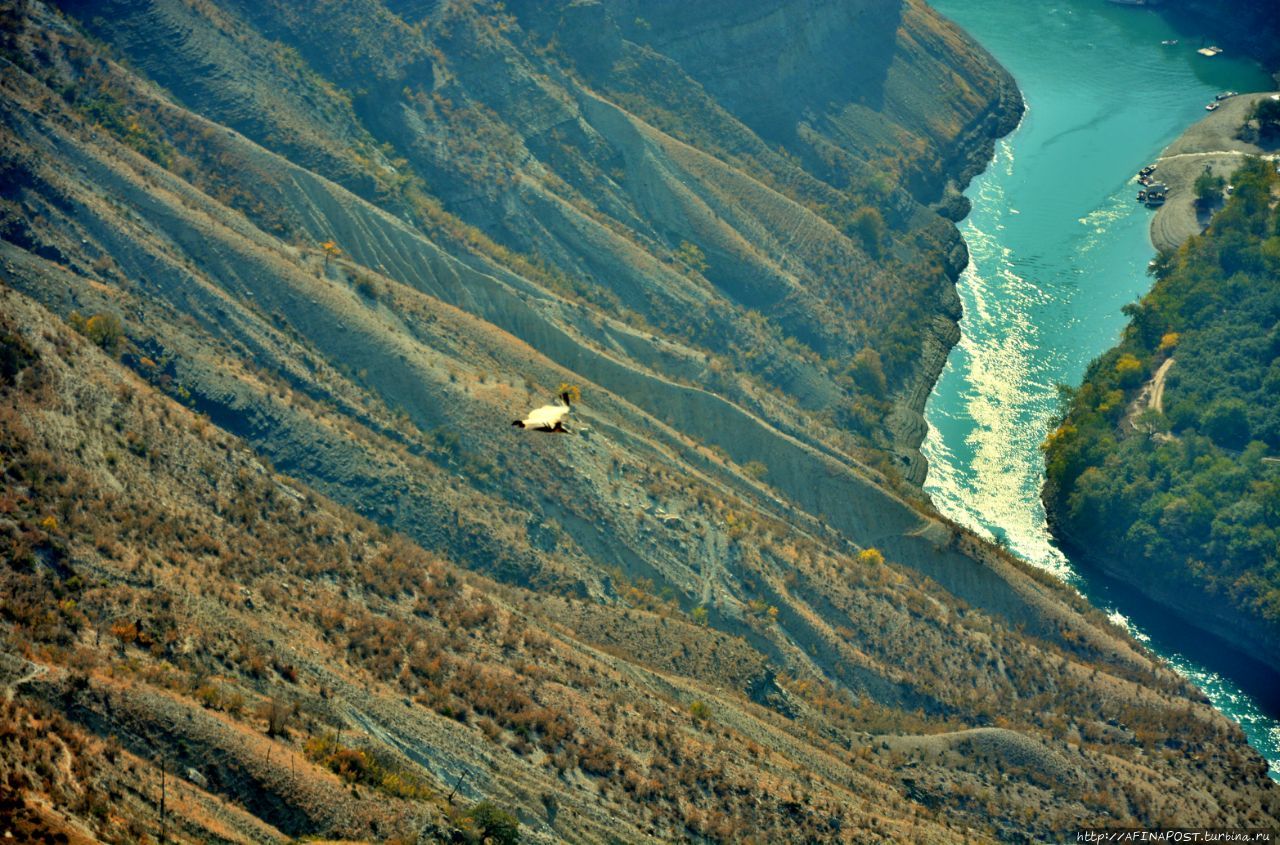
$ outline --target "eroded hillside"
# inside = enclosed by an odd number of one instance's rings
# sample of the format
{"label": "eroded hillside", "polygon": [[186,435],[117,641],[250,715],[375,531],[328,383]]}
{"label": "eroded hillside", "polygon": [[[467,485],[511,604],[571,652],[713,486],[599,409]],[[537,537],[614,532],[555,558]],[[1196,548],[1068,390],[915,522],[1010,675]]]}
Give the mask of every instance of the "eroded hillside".
{"label": "eroded hillside", "polygon": [[[918,476],[919,408],[953,333],[957,308],[950,281],[965,257],[954,227],[921,203],[958,204],[947,177],[966,177],[985,159],[991,138],[1012,126],[1021,109],[1011,83],[979,49],[917,2],[704,4],[651,10],[656,25],[626,4],[520,2],[503,14],[469,3],[402,4],[174,3],[66,4],[82,24],[190,109],[381,206],[480,271],[513,270],[537,290],[538,320],[525,319],[498,301],[480,315],[595,381],[608,376],[577,350],[596,346],[623,364],[696,383],[775,420],[816,417],[813,430],[793,424],[793,435]],[[205,172],[222,199],[283,240],[311,245],[332,239],[362,265],[416,285],[424,270],[392,262],[377,228],[349,227],[329,201],[300,209],[296,197],[268,194],[276,165],[250,165],[244,145],[219,143],[213,151],[179,115],[151,113],[134,134],[135,147],[154,141],[153,158]],[[119,121],[152,109],[147,92],[120,90],[111,73],[67,59],[76,101],[93,115],[117,107]],[[570,334],[565,348],[544,345],[545,330]],[[454,304],[475,311],[463,295],[432,291]],[[644,392],[627,391],[629,399],[649,407]],[[714,425],[695,433],[714,443]]]}
{"label": "eroded hillside", "polygon": [[[953,278],[965,256],[949,218],[963,210],[950,179],[964,179],[1019,111],[1008,79],[966,38],[919,3],[554,4],[153,2],[0,4],[0,278],[6,286],[6,602],[17,724],[51,719],[85,773],[48,778],[35,759],[9,769],[28,793],[86,795],[74,812],[99,834],[151,823],[155,746],[196,773],[171,770],[200,805],[184,835],[386,837],[463,825],[462,808],[486,796],[519,815],[527,835],[552,840],[887,838],[931,840],[1065,830],[1091,819],[1245,824],[1274,817],[1261,761],[1198,695],[1075,597],[930,514],[903,479],[918,477],[919,408],[954,332]],[[508,424],[567,382],[583,389],[568,437],[527,436]],[[104,358],[59,321],[76,326],[111,353]],[[291,716],[268,738],[274,700]],[[128,811],[100,821],[94,799]]]}
{"label": "eroded hillside", "polygon": [[[163,831],[179,840],[278,841],[299,837],[461,841],[513,813],[528,841],[956,841],[1063,832],[1086,822],[1265,824],[1276,814],[1262,764],[1231,725],[1172,674],[1127,651],[1121,638],[1065,611],[1059,642],[1031,638],[876,554],[844,555],[797,534],[768,545],[748,534],[734,539],[737,580],[757,579],[763,600],[733,636],[617,570],[607,578],[616,594],[604,602],[510,588],[467,572],[275,472],[205,416],[180,405],[114,361],[119,339],[100,323],[86,323],[84,338],[23,295],[6,288],[2,296],[0,437],[4,461],[0,617],[7,626],[2,670],[8,689],[0,758],[10,830],[122,842]],[[1085,656],[1089,637],[1115,649],[1107,657]],[[790,564],[771,584],[765,561]],[[737,518],[748,524],[763,517],[744,506]]]}
{"label": "eroded hillside", "polygon": [[[13,251],[13,283],[62,313],[107,311],[123,318],[139,372],[249,441],[279,466],[361,511],[478,567],[524,583],[555,585],[598,597],[610,593],[601,573],[613,567],[672,588],[682,603],[739,620],[754,595],[738,582],[728,535],[769,530],[762,525],[725,524],[732,500],[742,498],[798,531],[829,532],[914,562],[971,601],[998,605],[1029,625],[1039,618],[1020,588],[947,564],[951,531],[921,518],[864,459],[884,464],[885,452],[860,447],[838,410],[850,401],[879,409],[858,417],[879,438],[892,395],[911,406],[901,375],[874,351],[843,357],[855,374],[839,377],[774,316],[741,307],[692,267],[711,264],[716,255],[682,239],[678,258],[602,216],[600,197],[573,200],[527,186],[483,203],[548,232],[559,225],[541,204],[551,203],[581,224],[591,243],[538,246],[537,259],[516,251],[445,211],[470,169],[457,160],[454,184],[434,185],[445,168],[389,162],[359,141],[357,109],[294,56],[295,86],[276,78],[261,114],[281,120],[296,111],[314,122],[300,137],[337,145],[384,180],[403,175],[402,185],[369,189],[379,205],[172,102],[154,87],[105,59],[64,20],[38,5],[15,21],[6,83],[7,241]],[[637,205],[674,191],[735,191],[731,212],[756,219],[751,231],[716,225],[745,249],[789,219],[806,242],[847,250],[844,274],[862,267],[877,278],[882,310],[928,308],[892,254],[877,263],[811,209],[803,190],[852,200],[757,138],[756,150],[791,175],[794,199],[766,183],[782,181],[740,151],[741,168],[676,139],[580,86],[575,126],[592,114],[635,144],[639,189],[625,197],[636,224],[653,225],[655,210]],[[244,21],[202,4],[130,5],[88,23],[116,31],[125,51],[145,31],[152,63],[202,45],[220,43],[260,57],[203,76],[238,79],[272,55]],[[584,423],[600,425],[594,436],[556,443],[511,441],[501,423],[564,380],[585,386]],[[950,295],[939,244],[959,249],[953,229],[897,188],[890,192],[921,225],[908,238],[874,226],[885,250],[933,262],[933,285]],[[718,353],[691,343],[696,333],[658,329],[621,303],[628,290],[671,300],[671,312],[703,322],[716,343],[742,339]],[[466,8],[441,10],[436,38],[499,27],[483,43],[503,43],[521,32],[512,19]],[[413,148],[427,150],[431,131],[489,157],[505,149],[462,117],[437,116],[422,126]],[[616,247],[624,252],[608,277],[588,284],[567,269]],[[800,309],[842,344],[860,343],[848,322]],[[826,287],[798,264],[787,285],[806,302]],[[288,93],[339,102],[336,112],[275,107]],[[838,296],[844,309],[876,309],[870,290]],[[543,182],[562,182],[526,151],[515,156]],[[426,24],[402,22],[388,29],[417,44]],[[660,507],[690,516],[674,530],[648,512]],[[915,323],[917,355],[930,321],[951,325],[939,311]],[[969,122],[991,120],[999,104],[980,99]],[[259,18],[275,7],[255,6],[251,17],[265,32],[281,34]],[[530,95],[512,100],[506,111],[527,116]],[[407,107],[382,104],[376,115],[413,116]],[[321,159],[285,146],[281,150],[316,168]],[[474,61],[478,47],[454,47],[460,61]],[[494,74],[477,71],[477,84],[496,85]],[[207,110],[218,116],[221,101],[208,94]],[[272,27],[293,21],[282,6]]]}

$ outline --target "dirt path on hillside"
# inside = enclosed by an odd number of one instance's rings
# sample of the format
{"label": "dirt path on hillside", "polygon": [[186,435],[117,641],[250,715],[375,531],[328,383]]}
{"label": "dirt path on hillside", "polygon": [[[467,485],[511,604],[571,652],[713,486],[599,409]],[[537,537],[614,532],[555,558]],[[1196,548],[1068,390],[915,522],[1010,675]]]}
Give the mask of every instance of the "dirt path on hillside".
{"label": "dirt path on hillside", "polygon": [[1174,363],[1174,358],[1170,357],[1161,364],[1148,382],[1144,384],[1130,403],[1120,424],[1121,430],[1136,432],[1140,430],[1138,424],[1138,419],[1144,411],[1155,410],[1163,414],[1163,398],[1167,373]]}
{"label": "dirt path on hillside", "polygon": [[25,670],[20,676],[9,682],[4,692],[6,701],[12,701],[19,687],[46,675],[49,671],[49,667],[43,664],[37,663],[10,655],[5,656],[15,665],[3,667],[9,671]]}
{"label": "dirt path on hillside", "polygon": [[1163,414],[1163,397],[1167,373],[1174,363],[1174,358],[1170,357],[1157,369],[1152,382],[1148,404],[1148,408]]}

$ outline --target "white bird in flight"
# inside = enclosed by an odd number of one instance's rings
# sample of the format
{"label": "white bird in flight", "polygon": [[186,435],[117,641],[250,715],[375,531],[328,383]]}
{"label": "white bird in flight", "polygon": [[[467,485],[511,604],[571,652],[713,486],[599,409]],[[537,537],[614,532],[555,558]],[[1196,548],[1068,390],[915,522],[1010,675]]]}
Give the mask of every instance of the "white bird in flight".
{"label": "white bird in flight", "polygon": [[568,433],[564,427],[563,422],[571,412],[571,404],[569,392],[565,391],[560,394],[560,404],[546,405],[532,410],[527,417],[513,421],[512,425],[523,429],[543,432],[558,433]]}

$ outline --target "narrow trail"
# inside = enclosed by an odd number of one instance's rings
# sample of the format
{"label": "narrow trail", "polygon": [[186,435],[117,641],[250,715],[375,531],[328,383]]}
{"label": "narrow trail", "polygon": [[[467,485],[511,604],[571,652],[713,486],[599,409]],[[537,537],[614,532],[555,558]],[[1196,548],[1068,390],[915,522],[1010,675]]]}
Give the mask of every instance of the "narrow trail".
{"label": "narrow trail", "polygon": [[[702,550],[702,564],[703,568],[700,601],[701,606],[710,608],[715,598],[715,586],[721,582],[723,577],[724,563],[728,550],[721,545],[719,536],[711,532],[706,538]],[[690,549],[691,564],[693,564],[694,547]]]}
{"label": "narrow trail", "polygon": [[1163,399],[1166,377],[1175,360],[1170,356],[1155,372],[1152,377],[1138,392],[1128,406],[1125,414],[1119,425],[1122,431],[1138,432],[1147,430],[1139,425],[1139,416],[1145,411],[1154,410],[1163,414]]}
{"label": "narrow trail", "polygon": [[1170,357],[1158,368],[1154,376],[1147,407],[1163,414],[1163,397],[1167,373],[1176,360]]}
{"label": "narrow trail", "polygon": [[49,673],[49,667],[43,664],[36,663],[29,661],[23,660],[29,667],[25,675],[12,681],[5,690],[5,694],[6,702],[12,702],[13,698],[16,693],[18,688],[24,684],[29,683]]}

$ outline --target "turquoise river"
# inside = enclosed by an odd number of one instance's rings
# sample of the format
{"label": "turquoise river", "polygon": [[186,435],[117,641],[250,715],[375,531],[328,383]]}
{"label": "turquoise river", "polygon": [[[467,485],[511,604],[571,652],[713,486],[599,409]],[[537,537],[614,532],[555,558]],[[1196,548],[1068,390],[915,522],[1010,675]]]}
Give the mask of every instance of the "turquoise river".
{"label": "turquoise river", "polygon": [[1053,543],[1039,497],[1043,474],[1039,448],[1058,405],[1056,384],[1078,383],[1088,362],[1114,344],[1125,321],[1119,310],[1150,287],[1145,268],[1154,253],[1148,238],[1149,212],[1135,202],[1135,172],[1204,112],[1204,105],[1221,90],[1266,91],[1271,83],[1260,68],[1225,54],[1206,59],[1195,52],[1212,33],[1176,32],[1157,12],[1094,0],[1010,3],[1006,0],[935,0],[934,6],[967,30],[1014,74],[1028,106],[1021,127],[998,144],[993,163],[967,190],[974,210],[960,225],[972,258],[958,285],[964,308],[962,335],[926,408],[929,432],[923,451],[931,464],[926,488],[941,512],[1004,543],[1015,553],[1068,581],[1204,690],[1218,708],[1242,725],[1251,743],[1280,770],[1280,677],[1144,602],[1140,595],[1067,558]]}

